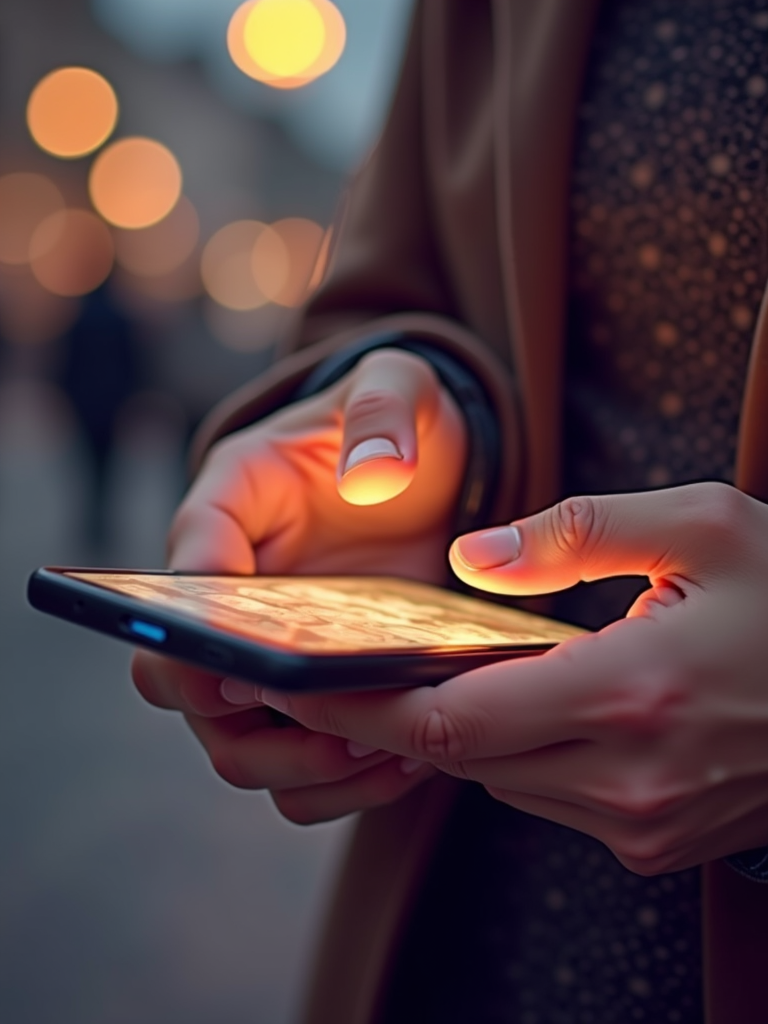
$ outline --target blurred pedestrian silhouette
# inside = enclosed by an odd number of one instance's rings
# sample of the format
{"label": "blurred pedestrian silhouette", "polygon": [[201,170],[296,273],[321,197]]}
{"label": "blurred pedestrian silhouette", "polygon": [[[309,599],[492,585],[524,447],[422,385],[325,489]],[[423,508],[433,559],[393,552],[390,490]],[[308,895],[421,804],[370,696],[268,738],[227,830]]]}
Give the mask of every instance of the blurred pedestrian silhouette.
{"label": "blurred pedestrian silhouette", "polygon": [[83,522],[83,540],[94,549],[103,550],[108,541],[108,496],[109,474],[117,437],[120,414],[127,401],[145,386],[145,373],[136,328],[114,304],[105,286],[85,297],[82,311],[76,322],[62,338],[58,382],[70,400],[81,434],[87,459],[89,475],[89,495]]}

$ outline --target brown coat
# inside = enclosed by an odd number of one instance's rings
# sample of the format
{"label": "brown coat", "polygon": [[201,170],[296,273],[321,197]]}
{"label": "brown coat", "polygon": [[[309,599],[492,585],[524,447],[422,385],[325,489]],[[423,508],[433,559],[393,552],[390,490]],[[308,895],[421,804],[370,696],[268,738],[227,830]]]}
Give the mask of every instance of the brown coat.
{"label": "brown coat", "polygon": [[[342,220],[329,278],[312,303],[300,329],[275,367],[216,409],[198,438],[198,453],[218,437],[259,418],[284,403],[293,386],[330,352],[387,327],[415,331],[464,359],[484,381],[495,403],[504,434],[503,472],[493,519],[501,522],[547,505],[558,497],[569,184],[575,116],[597,0],[422,0],[415,15],[411,38],[392,112],[379,147],[356,181]],[[395,805],[363,814],[352,843],[317,962],[306,1015],[307,1024],[373,1024],[401,930],[459,784],[447,779],[423,786]],[[743,879],[718,862],[704,868],[704,932],[707,1024],[768,1024],[768,888]],[[768,301],[764,300],[758,322],[741,421],[737,481],[740,488],[768,502]]]}

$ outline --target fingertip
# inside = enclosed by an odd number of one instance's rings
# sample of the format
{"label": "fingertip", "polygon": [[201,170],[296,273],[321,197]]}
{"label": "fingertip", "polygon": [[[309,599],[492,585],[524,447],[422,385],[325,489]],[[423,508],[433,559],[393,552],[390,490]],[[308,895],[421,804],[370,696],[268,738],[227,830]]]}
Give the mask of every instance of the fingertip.
{"label": "fingertip", "polygon": [[182,520],[174,525],[169,540],[168,563],[171,569],[178,572],[221,573],[236,575],[252,575],[256,570],[253,545],[240,525],[232,517],[213,507],[203,507],[185,515]]}
{"label": "fingertip", "polygon": [[494,569],[481,569],[469,563],[461,549],[458,540],[452,544],[448,554],[449,564],[454,574],[463,582],[474,588],[497,594],[526,593],[540,593],[535,584],[532,586],[528,585],[528,581],[518,578],[516,573],[509,573],[509,563]]}
{"label": "fingertip", "polygon": [[348,459],[344,470],[337,480],[338,493],[347,503],[358,506],[367,506],[379,504],[392,499],[405,491],[413,480],[416,470],[415,460],[408,460],[399,454],[397,456],[385,455],[378,455],[352,462]]}

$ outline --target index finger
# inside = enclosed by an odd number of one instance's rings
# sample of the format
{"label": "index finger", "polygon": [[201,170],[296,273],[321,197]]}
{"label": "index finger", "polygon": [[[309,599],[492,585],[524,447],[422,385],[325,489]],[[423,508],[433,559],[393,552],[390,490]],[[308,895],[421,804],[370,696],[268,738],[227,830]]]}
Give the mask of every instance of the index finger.
{"label": "index finger", "polygon": [[[631,707],[637,689],[628,684],[640,674],[652,683],[655,672],[661,680],[665,675],[657,622],[647,618],[633,618],[615,624],[600,632],[568,640],[544,655],[493,664],[456,677],[436,687],[339,695],[297,696],[259,689],[260,699],[310,728],[328,732],[414,759],[442,763],[515,754],[566,741],[595,738],[602,731],[600,723],[613,710],[611,722],[621,721],[622,712],[630,728],[635,714],[642,721],[642,710]],[[650,700],[657,690],[650,684],[647,689]]]}
{"label": "index finger", "polygon": [[285,478],[291,471],[269,446],[258,438],[243,433],[226,439],[213,449],[174,518],[169,537],[169,564],[175,570],[250,575],[256,571],[255,547],[268,531],[277,535],[291,530],[293,507],[284,498],[291,482]]}
{"label": "index finger", "polygon": [[[230,716],[239,711],[260,706],[256,694],[256,687],[240,680],[230,679],[144,649],[138,649],[134,655],[131,668],[134,684],[144,699],[156,707],[204,717]],[[225,693],[232,690],[234,684],[237,703],[225,697]],[[265,713],[265,720],[269,721],[269,714]]]}

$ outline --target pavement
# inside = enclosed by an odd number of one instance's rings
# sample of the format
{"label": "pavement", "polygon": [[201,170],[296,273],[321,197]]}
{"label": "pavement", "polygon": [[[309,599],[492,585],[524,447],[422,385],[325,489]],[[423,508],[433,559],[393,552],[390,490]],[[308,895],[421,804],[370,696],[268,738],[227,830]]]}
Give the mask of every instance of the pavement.
{"label": "pavement", "polygon": [[[236,791],[217,778],[179,717],[146,706],[134,691],[128,676],[129,647],[36,612],[27,607],[23,591],[30,571],[42,564],[93,564],[94,555],[77,536],[86,498],[83,453],[72,425],[40,386],[17,382],[0,393],[0,1020],[15,1024],[295,1024],[312,947],[349,828],[349,821],[301,829],[282,820],[265,794]],[[172,432],[125,441],[113,465],[109,508],[114,542],[98,557],[102,564],[161,567],[163,536],[181,485],[179,442]]]}

